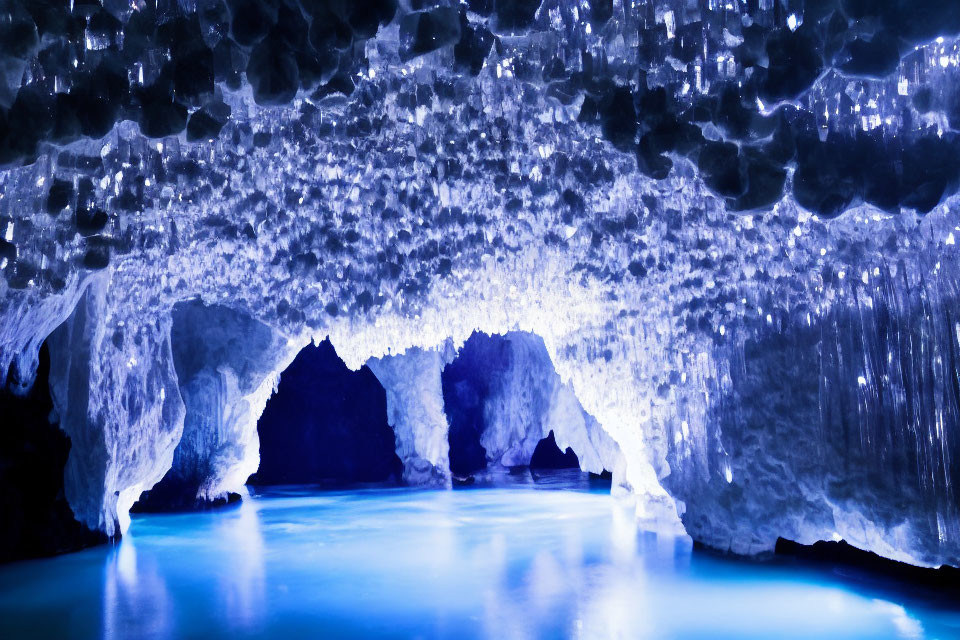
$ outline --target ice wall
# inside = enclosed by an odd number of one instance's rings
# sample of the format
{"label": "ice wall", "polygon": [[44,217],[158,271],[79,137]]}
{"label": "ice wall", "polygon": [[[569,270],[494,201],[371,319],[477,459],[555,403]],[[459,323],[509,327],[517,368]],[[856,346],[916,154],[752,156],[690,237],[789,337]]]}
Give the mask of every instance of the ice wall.
{"label": "ice wall", "polygon": [[[828,535],[908,563],[932,565],[958,562],[952,544],[958,524],[955,488],[958,475],[956,431],[958,403],[956,262],[937,262],[913,284],[903,265],[882,265],[855,278],[833,278],[825,288],[840,302],[823,314],[786,318],[737,341],[726,350],[719,374],[706,392],[714,396],[705,421],[675,429],[669,461],[677,473],[666,481],[669,490],[688,504],[684,522],[693,536],[714,546],[744,553],[770,548],[778,535],[809,544]],[[742,493],[745,484],[768,500],[751,499]]]}
{"label": "ice wall", "polygon": [[170,316],[121,320],[108,311],[117,302],[110,298],[121,294],[105,276],[90,284],[71,316],[48,339],[51,358],[50,389],[61,426],[72,442],[65,472],[65,494],[78,521],[109,536],[119,535],[129,524],[128,510],[143,490],[149,489],[160,480],[172,464],[173,452],[183,432],[185,408],[179,392],[170,345]]}

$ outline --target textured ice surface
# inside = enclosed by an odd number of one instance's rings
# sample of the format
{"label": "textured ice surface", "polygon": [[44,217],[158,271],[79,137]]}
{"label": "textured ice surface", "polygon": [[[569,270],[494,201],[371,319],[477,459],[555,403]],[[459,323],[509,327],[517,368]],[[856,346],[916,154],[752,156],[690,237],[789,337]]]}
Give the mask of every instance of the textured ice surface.
{"label": "textured ice surface", "polygon": [[220,499],[227,493],[240,491],[249,476],[256,472],[259,461],[257,422],[270,395],[274,391],[278,372],[286,368],[298,351],[268,327],[230,308],[191,301],[176,305],[173,311],[171,335],[174,363],[186,412],[183,434],[174,454],[173,467],[163,481],[172,485],[168,491],[181,491],[185,503]]}
{"label": "textured ice surface", "polygon": [[[769,550],[779,535],[805,541],[838,537],[885,555],[923,564],[960,563],[958,320],[958,43],[960,13],[953,2],[753,2],[403,2],[137,2],[2,4],[0,106],[0,295],[0,358],[12,387],[29,388],[40,343],[51,334],[52,390],[62,426],[74,443],[66,471],[68,498],[79,520],[111,533],[131,502],[170,468],[184,425],[218,424],[226,440],[237,469],[247,471],[251,419],[287,355],[266,363],[255,339],[232,356],[264,366],[246,382],[206,362],[207,383],[182,380],[175,366],[171,330],[175,306],[191,299],[248,317],[292,350],[327,335],[352,369],[377,358],[460,345],[474,332],[528,331],[540,336],[558,377],[623,454],[623,474],[648,521],[680,516],[690,535],[711,545],[746,552]],[[413,397],[396,385],[394,427],[421,410],[439,428],[432,394]],[[430,463],[442,455],[435,437],[413,431],[414,451]],[[209,420],[214,408],[246,406],[237,422]]]}
{"label": "textured ice surface", "polygon": [[576,452],[581,470],[599,474],[608,471],[614,474],[614,486],[630,489],[624,476],[626,462],[616,443],[593,417],[586,413],[568,384],[564,384],[555,371],[542,338],[531,333],[512,331],[502,336],[477,333],[471,336],[455,357],[456,371],[450,374],[449,394],[444,400],[448,414],[456,412],[464,424],[472,418],[480,424],[462,426],[476,429],[488,466],[511,467],[528,465],[539,442],[553,432],[556,444],[562,451],[569,447]]}
{"label": "textured ice surface", "polygon": [[54,331],[49,340],[51,360],[50,386],[55,409],[59,414],[61,427],[70,438],[72,446],[65,471],[65,494],[78,520],[89,527],[111,536],[125,529],[129,522],[128,510],[143,490],[158,482],[171,466],[173,454],[183,430],[185,411],[177,386],[177,379],[170,347],[170,317],[146,318],[141,322],[110,326],[111,297],[122,293],[110,288],[106,278],[98,277],[93,280],[68,320]]}
{"label": "textured ice surface", "polygon": [[439,350],[424,350],[415,347],[402,354],[370,359],[367,364],[386,390],[388,419],[396,434],[397,454],[404,464],[403,479],[410,484],[433,484],[448,485],[450,480],[448,430],[447,418],[444,412],[440,375],[444,363]]}

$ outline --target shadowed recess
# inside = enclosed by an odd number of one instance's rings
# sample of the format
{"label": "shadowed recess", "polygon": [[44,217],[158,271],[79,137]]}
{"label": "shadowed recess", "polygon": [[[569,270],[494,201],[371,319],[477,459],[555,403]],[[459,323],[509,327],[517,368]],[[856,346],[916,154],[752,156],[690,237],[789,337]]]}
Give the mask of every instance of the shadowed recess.
{"label": "shadowed recess", "polygon": [[543,438],[537,445],[531,458],[529,465],[531,469],[558,469],[579,468],[579,462],[576,453],[569,447],[562,451],[557,445],[553,431],[551,430],[547,437]]}
{"label": "shadowed recess", "polygon": [[385,392],[373,373],[365,366],[358,371],[350,371],[338,356],[328,339],[319,344],[306,346],[281,376],[277,391],[268,402],[257,426],[260,439],[260,467],[248,483],[254,485],[301,484],[335,482],[376,482],[401,478],[402,464],[395,452],[395,436],[387,421]]}
{"label": "shadowed recess", "polygon": [[36,382],[25,396],[16,395],[4,388],[0,392],[0,489],[0,562],[23,558],[38,557],[73,551],[104,542],[105,534],[91,531],[75,519],[64,495],[64,469],[70,449],[70,439],[60,430],[47,383],[50,365],[49,352],[45,344],[41,347]]}
{"label": "shadowed recess", "polygon": [[451,472],[456,476],[466,476],[486,468],[486,453],[480,441],[485,426],[484,409],[486,400],[490,394],[493,374],[505,370],[509,363],[509,343],[503,336],[489,336],[475,331],[460,350],[455,360],[444,368],[441,376],[445,408],[449,425],[450,463]]}

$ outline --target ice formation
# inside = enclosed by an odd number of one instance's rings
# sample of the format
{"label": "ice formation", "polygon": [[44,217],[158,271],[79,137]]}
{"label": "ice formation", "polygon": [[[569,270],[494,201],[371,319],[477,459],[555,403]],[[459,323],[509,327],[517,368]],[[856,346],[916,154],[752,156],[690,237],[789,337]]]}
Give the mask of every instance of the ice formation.
{"label": "ice formation", "polygon": [[479,422],[474,428],[488,465],[503,467],[528,466],[538,443],[553,433],[556,445],[561,451],[570,448],[576,453],[581,470],[597,474],[607,471],[614,475],[614,487],[630,489],[624,477],[626,465],[619,447],[598,422],[584,410],[569,384],[565,384],[558,376],[542,339],[532,333],[513,331],[503,336],[472,335],[459,351],[454,361],[458,370],[452,374],[450,393],[442,397],[448,414],[457,415],[458,405],[467,411],[473,410]]}
{"label": "ice formation", "polygon": [[[195,488],[202,497],[235,487],[253,467],[254,420],[280,371],[310,339],[328,337],[351,368],[371,364],[385,387],[408,479],[444,477],[437,361],[476,331],[529,332],[544,342],[521,348],[530,367],[553,366],[546,420],[586,465],[607,465],[609,450],[590,434],[606,433],[622,455],[618,468],[646,522],[684,530],[707,545],[749,554],[772,549],[778,535],[803,542],[834,538],[918,565],[960,564],[958,316],[957,189],[960,184],[960,5],[932,0],[701,0],[180,0],[3,0],[0,11],[0,357],[9,392],[23,394],[33,385],[39,347],[46,339],[51,353],[50,385],[59,423],[72,440],[64,491],[79,522],[109,535],[122,528],[130,503],[193,455],[213,468]],[[500,424],[495,448],[507,463],[529,456],[529,440]],[[185,307],[197,313],[183,334],[176,330]],[[571,426],[575,400],[592,420]]]}
{"label": "ice formation", "polygon": [[426,485],[434,484],[447,485],[450,479],[448,433],[447,419],[444,410],[440,376],[444,362],[438,349],[427,350],[413,348],[403,354],[370,359],[367,363],[386,390],[388,419],[395,432],[397,453],[404,466],[403,479],[411,484]]}
{"label": "ice formation", "polygon": [[185,506],[197,501],[211,501],[230,493],[239,493],[249,477],[257,471],[259,460],[257,422],[275,386],[278,372],[286,368],[298,351],[271,329],[244,314],[222,306],[189,301],[176,304],[172,312],[171,340],[174,365],[185,410],[183,432],[174,452],[173,465],[153,494],[160,492],[164,500]]}

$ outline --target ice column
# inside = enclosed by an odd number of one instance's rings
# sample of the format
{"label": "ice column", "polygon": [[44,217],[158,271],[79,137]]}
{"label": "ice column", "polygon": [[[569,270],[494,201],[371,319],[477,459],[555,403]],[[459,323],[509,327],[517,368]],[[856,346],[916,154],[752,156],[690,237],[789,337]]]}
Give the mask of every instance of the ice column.
{"label": "ice column", "polygon": [[197,500],[213,500],[229,492],[238,492],[259,466],[259,444],[257,423],[280,375],[297,354],[300,346],[244,313],[222,306],[193,301],[179,304],[174,308],[172,338],[174,359],[186,410],[183,438],[177,448],[169,482],[179,484]]}
{"label": "ice column", "polygon": [[427,350],[412,348],[399,355],[371,359],[367,363],[386,391],[388,419],[396,434],[396,452],[404,464],[403,479],[410,484],[435,484],[446,485],[450,483],[448,425],[444,409],[440,374],[444,364],[441,352],[435,349]]}
{"label": "ice column", "polygon": [[50,388],[61,427],[71,439],[71,448],[65,472],[65,494],[77,519],[89,527],[112,536],[124,531],[129,522],[128,510],[142,492],[157,483],[168,470],[183,429],[184,411],[170,347],[170,314],[125,318],[111,311],[121,306],[110,299],[109,280],[103,277],[89,287],[71,316],[49,337],[51,359]]}

